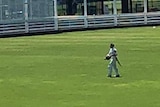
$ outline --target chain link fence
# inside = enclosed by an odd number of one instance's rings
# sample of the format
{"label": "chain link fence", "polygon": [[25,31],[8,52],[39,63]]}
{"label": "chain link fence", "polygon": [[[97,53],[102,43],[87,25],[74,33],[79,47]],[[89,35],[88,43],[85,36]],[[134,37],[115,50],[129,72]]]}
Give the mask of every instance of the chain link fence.
{"label": "chain link fence", "polygon": [[[24,4],[25,6],[25,0],[0,0],[0,21],[5,20],[23,19],[25,19],[24,17],[25,11],[24,6],[25,8]],[[48,17],[52,17],[54,14],[54,4],[53,0],[27,0],[28,4],[28,16],[30,19],[37,18]]]}

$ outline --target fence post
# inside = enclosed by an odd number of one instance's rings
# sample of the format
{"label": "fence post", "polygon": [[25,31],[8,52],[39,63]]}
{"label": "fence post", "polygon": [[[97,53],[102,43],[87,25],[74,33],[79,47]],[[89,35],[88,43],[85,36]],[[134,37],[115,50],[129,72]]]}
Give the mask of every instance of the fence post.
{"label": "fence post", "polygon": [[85,28],[89,28],[88,27],[87,14],[87,0],[84,0],[84,22]]}
{"label": "fence post", "polygon": [[148,12],[147,7],[148,7],[147,4],[147,0],[144,0],[144,23],[147,24],[147,10]]}
{"label": "fence post", "polygon": [[117,26],[117,15],[118,17],[117,13],[116,2],[116,0],[113,0],[113,10],[114,14],[113,12],[114,16],[114,26]]}
{"label": "fence post", "polygon": [[54,18],[55,30],[58,30],[58,21],[57,8],[57,0],[55,0],[53,1],[54,9]]}
{"label": "fence post", "polygon": [[25,0],[24,3],[24,12],[25,24],[25,33],[28,33],[29,31],[28,18],[28,0]]}
{"label": "fence post", "polygon": [[0,0],[0,20],[2,20],[2,14],[3,16],[2,11],[2,0]]}

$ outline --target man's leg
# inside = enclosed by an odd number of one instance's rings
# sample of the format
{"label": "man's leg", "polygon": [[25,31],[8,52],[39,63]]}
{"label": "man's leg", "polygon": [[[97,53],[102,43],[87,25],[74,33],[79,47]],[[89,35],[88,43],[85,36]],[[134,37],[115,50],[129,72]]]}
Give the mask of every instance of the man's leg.
{"label": "man's leg", "polygon": [[112,68],[113,64],[111,60],[108,66],[108,77],[111,77],[112,75]]}
{"label": "man's leg", "polygon": [[116,65],[116,60],[113,64],[113,67],[115,71],[116,77],[120,77],[117,66]]}

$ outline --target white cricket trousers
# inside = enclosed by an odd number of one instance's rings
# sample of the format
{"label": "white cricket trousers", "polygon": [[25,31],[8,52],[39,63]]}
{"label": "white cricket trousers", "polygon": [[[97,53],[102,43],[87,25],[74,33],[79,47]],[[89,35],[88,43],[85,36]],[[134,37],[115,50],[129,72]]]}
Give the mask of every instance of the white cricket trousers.
{"label": "white cricket trousers", "polygon": [[108,75],[111,76],[112,74],[113,68],[114,70],[116,75],[119,75],[117,66],[116,65],[116,59],[110,59],[110,61],[108,67]]}

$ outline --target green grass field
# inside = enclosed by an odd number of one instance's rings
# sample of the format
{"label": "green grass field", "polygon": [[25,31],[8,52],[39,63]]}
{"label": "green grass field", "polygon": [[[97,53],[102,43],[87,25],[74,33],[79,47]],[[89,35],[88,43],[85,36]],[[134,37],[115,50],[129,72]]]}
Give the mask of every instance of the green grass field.
{"label": "green grass field", "polygon": [[[160,26],[154,29],[151,27],[139,27],[135,28],[123,28],[99,30],[70,32],[55,34],[25,37],[5,38],[0,38],[0,107],[160,107],[159,97],[160,87],[160,39]],[[118,66],[122,78],[106,78],[108,61],[104,61],[103,59],[109,48],[108,46],[111,42],[115,43],[117,50],[118,48],[119,59],[123,65],[122,67]]]}

